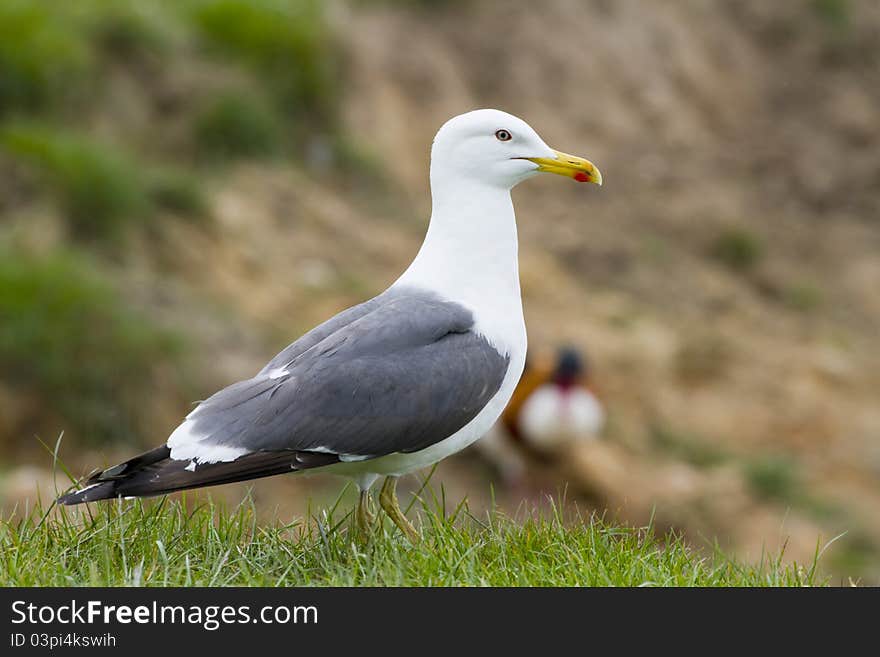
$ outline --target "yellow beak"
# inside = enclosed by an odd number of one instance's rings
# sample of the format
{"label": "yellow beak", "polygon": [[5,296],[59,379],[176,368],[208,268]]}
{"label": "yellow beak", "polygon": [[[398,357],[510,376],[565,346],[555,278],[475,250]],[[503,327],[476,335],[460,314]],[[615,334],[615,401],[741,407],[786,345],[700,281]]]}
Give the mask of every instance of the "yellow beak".
{"label": "yellow beak", "polygon": [[596,166],[588,160],[554,150],[555,158],[524,158],[539,165],[538,171],[554,173],[575,179],[579,182],[590,182],[602,186],[602,175]]}

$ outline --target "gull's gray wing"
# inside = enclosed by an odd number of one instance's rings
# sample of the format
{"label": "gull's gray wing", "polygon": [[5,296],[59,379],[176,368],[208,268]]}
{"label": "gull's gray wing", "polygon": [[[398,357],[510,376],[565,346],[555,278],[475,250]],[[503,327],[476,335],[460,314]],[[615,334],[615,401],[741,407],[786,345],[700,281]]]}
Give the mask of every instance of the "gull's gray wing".
{"label": "gull's gray wing", "polygon": [[76,504],[115,497],[156,495],[186,489],[251,479],[392,453],[417,451],[446,438],[468,423],[498,391],[509,367],[509,357],[498,352],[483,337],[473,332],[473,315],[463,307],[413,289],[389,292],[340,314],[302,337],[277,355],[256,377],[224,388],[197,407],[168,440],[167,444],[89,476],[80,489],[59,497],[60,504]]}
{"label": "gull's gray wing", "polygon": [[509,357],[498,352],[484,337],[473,332],[474,317],[468,309],[425,292],[410,290],[384,294],[336,316],[285,349],[253,378],[228,386],[199,405],[167,442],[174,459],[194,459],[197,463],[232,460],[241,454],[287,450],[339,455],[343,460],[374,457],[395,452],[414,452],[443,440],[468,423],[498,391],[508,369]]}

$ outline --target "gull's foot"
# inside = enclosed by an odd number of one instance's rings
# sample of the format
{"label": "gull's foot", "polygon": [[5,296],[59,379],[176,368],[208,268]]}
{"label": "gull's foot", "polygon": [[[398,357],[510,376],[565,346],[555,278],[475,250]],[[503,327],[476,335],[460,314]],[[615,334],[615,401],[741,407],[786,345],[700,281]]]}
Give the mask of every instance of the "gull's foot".
{"label": "gull's foot", "polygon": [[401,511],[396,494],[397,477],[391,476],[387,476],[384,482],[379,497],[379,502],[381,507],[412,544],[415,545],[419,543],[421,538],[418,532]]}
{"label": "gull's foot", "polygon": [[376,515],[372,509],[372,498],[369,489],[361,490],[356,510],[356,527],[358,536],[363,539],[367,538],[372,535],[376,525]]}

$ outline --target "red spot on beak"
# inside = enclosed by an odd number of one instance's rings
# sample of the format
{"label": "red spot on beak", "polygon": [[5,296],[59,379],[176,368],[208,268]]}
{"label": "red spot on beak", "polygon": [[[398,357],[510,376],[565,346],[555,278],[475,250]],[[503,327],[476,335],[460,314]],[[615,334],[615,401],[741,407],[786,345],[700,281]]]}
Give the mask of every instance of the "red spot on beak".
{"label": "red spot on beak", "polygon": [[586,173],[582,172],[578,172],[573,176],[576,181],[581,182],[589,182],[589,177]]}

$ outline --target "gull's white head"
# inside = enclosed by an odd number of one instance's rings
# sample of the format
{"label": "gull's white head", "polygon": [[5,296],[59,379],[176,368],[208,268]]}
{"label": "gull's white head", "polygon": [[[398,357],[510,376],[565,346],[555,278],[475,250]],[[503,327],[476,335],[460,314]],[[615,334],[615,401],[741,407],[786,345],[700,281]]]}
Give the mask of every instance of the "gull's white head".
{"label": "gull's white head", "polygon": [[549,172],[567,176],[581,182],[593,182],[601,185],[602,179],[599,170],[588,160],[556,151],[549,147],[526,122],[510,114],[495,109],[480,109],[454,117],[442,126],[434,139],[431,156],[431,183],[459,179],[477,181],[496,187],[508,189],[539,172]]}

